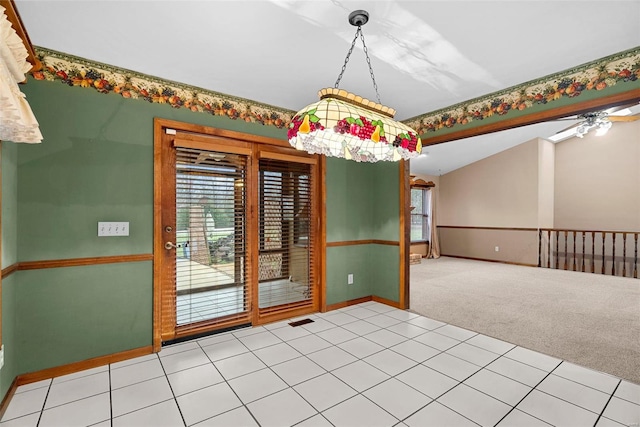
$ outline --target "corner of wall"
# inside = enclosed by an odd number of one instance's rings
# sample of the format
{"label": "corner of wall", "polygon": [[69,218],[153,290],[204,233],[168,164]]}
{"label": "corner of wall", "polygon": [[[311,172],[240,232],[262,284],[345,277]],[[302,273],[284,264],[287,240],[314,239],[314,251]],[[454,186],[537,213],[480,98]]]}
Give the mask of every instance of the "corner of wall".
{"label": "corner of wall", "polygon": [[[16,265],[17,261],[17,161],[17,144],[4,142],[0,146],[1,194],[1,232],[2,238],[0,244],[1,259],[0,268],[7,268]],[[15,350],[17,343],[15,315],[15,290],[19,272],[15,271],[2,279],[2,295],[0,313],[2,317],[2,343],[4,347],[4,365],[0,371],[0,400],[4,399],[18,373],[17,367],[18,363]]]}
{"label": "corner of wall", "polygon": [[548,140],[539,137],[538,142],[538,228],[554,228],[554,210],[555,188],[555,144]]}

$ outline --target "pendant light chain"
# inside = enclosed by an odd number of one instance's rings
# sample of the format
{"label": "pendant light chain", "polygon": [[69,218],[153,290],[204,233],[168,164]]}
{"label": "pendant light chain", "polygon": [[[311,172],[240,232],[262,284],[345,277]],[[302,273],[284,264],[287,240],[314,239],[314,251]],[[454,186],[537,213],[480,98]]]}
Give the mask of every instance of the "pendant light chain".
{"label": "pendant light chain", "polygon": [[355,36],[349,49],[343,65],[340,73],[335,83],[334,88],[338,88],[340,82],[346,69],[347,64],[350,58],[350,56],[353,50],[359,34],[361,32],[361,28],[362,27],[358,26]]}
{"label": "pendant light chain", "polygon": [[364,39],[364,35],[361,29],[361,26],[358,26],[356,33],[346,57],[340,73],[335,83],[334,88],[338,88],[340,82],[346,69],[346,67],[359,35],[362,41],[363,48],[370,73],[375,91],[378,103],[381,104],[380,96],[378,90],[370,59],[368,54],[368,50]]}
{"label": "pendant light chain", "polygon": [[368,51],[364,38],[364,34],[360,30],[360,34],[363,45],[363,48],[366,58],[373,84],[375,90],[378,103],[381,104],[380,97],[374,75],[369,55],[368,56]]}

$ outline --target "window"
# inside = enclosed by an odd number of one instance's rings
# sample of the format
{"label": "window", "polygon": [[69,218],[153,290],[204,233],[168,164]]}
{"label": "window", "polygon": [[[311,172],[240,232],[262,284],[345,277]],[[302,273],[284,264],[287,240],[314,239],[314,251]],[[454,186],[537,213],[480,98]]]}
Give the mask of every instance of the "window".
{"label": "window", "polygon": [[431,193],[430,188],[423,188],[411,187],[411,242],[425,242],[429,240],[430,232],[430,220],[429,216],[430,206],[430,199]]}

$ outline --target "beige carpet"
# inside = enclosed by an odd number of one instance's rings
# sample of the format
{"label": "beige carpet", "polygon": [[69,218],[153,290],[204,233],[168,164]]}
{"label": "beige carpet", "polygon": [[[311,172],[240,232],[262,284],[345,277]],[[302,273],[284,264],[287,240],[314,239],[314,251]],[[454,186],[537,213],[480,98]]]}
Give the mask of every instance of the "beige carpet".
{"label": "beige carpet", "polygon": [[640,280],[592,274],[441,257],[440,259],[423,259],[422,263],[410,266],[410,309],[420,314],[603,372],[640,384]]}

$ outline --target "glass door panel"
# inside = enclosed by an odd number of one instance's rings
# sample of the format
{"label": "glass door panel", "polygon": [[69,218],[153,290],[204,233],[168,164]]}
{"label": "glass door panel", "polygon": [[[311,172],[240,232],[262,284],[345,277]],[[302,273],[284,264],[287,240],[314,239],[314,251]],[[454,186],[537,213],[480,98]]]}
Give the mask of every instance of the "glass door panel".
{"label": "glass door panel", "polygon": [[259,203],[260,207],[259,230],[259,265],[258,304],[261,309],[284,305],[312,303],[313,293],[312,281],[309,273],[311,266],[311,238],[310,234],[311,208],[311,165],[270,159],[261,159],[259,166]]}
{"label": "glass door panel", "polygon": [[222,318],[226,319],[248,312],[246,268],[244,264],[246,259],[246,221],[245,217],[246,195],[246,157],[241,155],[178,147],[176,153],[176,249],[175,254],[176,276],[176,323],[178,327]]}

